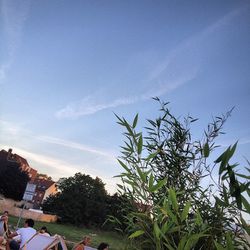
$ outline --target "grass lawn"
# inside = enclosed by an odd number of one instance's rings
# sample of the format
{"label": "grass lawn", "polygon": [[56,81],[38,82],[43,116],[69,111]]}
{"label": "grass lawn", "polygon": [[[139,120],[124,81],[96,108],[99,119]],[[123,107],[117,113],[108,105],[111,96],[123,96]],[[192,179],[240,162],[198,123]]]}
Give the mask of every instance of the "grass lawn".
{"label": "grass lawn", "polygon": [[[66,240],[69,247],[70,250],[74,244],[70,242],[76,242],[80,241],[83,237],[83,236],[87,235],[91,236],[92,240],[92,244],[91,245],[92,247],[96,247],[102,242],[107,242],[110,246],[109,250],[120,250],[125,249],[126,243],[126,239],[120,235],[114,232],[109,232],[96,229],[89,229],[81,227],[77,227],[70,225],[61,224],[53,223],[40,222],[36,221],[35,224],[34,228],[38,230],[39,229],[43,226],[46,226],[48,230],[52,235],[57,234],[64,236]],[[11,216],[9,218],[9,225],[15,227],[19,218]],[[19,228],[23,226],[24,219],[22,219],[19,225]]]}

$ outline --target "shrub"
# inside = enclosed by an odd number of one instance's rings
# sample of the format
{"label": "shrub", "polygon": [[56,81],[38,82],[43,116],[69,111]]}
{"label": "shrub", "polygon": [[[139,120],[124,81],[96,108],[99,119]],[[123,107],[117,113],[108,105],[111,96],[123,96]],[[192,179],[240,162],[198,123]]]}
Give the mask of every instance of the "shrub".
{"label": "shrub", "polygon": [[[145,128],[146,136],[136,130],[138,114],[130,125],[126,119],[117,116],[118,123],[125,128],[125,144],[122,148],[121,156],[118,160],[124,171],[118,176],[123,183],[118,185],[120,194],[128,199],[133,209],[128,210],[122,219],[126,226],[123,230],[136,245],[137,249],[239,249],[247,249],[247,242],[243,235],[236,232],[236,224],[249,233],[249,229],[242,216],[242,211],[250,213],[250,206],[246,197],[249,197],[250,191],[249,187],[250,183],[248,175],[241,174],[235,171],[237,164],[231,164],[230,160],[235,152],[237,143],[227,149],[211,165],[211,152],[216,151],[215,139],[222,133],[222,128],[231,112],[216,118],[210,123],[204,133],[202,140],[192,141],[191,124],[197,120],[189,116],[182,122],[173,115],[168,108],[168,103],[164,103],[155,98],[161,105],[161,116],[155,120],[148,120],[148,124]],[[205,179],[215,182],[206,186],[200,183]],[[218,173],[219,178],[214,181],[213,174]],[[116,220],[117,226],[121,225],[121,220]]]}

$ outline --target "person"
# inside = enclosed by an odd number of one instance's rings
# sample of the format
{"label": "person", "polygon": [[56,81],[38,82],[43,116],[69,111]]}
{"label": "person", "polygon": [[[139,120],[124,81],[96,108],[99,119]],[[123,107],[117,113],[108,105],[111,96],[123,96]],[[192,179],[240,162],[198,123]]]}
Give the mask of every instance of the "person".
{"label": "person", "polygon": [[36,234],[36,230],[32,227],[34,227],[34,223],[33,219],[26,219],[24,225],[24,227],[19,229],[15,232],[11,233],[9,236],[9,238],[11,238],[15,237],[19,235],[21,240],[20,244],[15,240],[14,239],[10,240],[8,245],[9,249],[14,250],[18,250],[23,247],[26,242],[33,236]]}
{"label": "person", "polygon": [[6,212],[5,210],[1,216],[0,215],[0,220],[4,219],[6,216],[8,218],[9,213],[6,209]]}
{"label": "person", "polygon": [[44,235],[47,236],[51,236],[51,235],[48,231],[46,226],[45,226],[41,227],[41,229],[39,231],[39,233]]}
{"label": "person", "polygon": [[4,236],[2,237],[6,236],[7,233],[8,235],[8,213],[9,215],[8,211],[4,211],[4,212],[0,217],[0,236]]}
{"label": "person", "polygon": [[73,250],[84,250],[85,248],[85,246],[89,246],[91,242],[91,238],[88,236],[83,237],[83,240],[74,247]]}
{"label": "person", "polygon": [[103,242],[101,243],[100,244],[97,249],[98,250],[108,250],[109,248],[109,244]]}
{"label": "person", "polygon": [[[6,239],[2,236],[0,236],[0,246],[2,245],[6,245]],[[0,249],[1,249],[2,248],[0,248]]]}

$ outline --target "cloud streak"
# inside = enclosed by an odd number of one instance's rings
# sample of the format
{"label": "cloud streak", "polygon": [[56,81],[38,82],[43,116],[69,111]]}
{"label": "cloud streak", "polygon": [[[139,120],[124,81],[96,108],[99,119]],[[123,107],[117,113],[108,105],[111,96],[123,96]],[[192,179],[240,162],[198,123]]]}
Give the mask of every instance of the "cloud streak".
{"label": "cloud streak", "polygon": [[43,141],[47,143],[54,144],[70,148],[75,149],[93,154],[103,157],[109,161],[113,163],[116,163],[115,154],[98,149],[85,145],[77,143],[70,141],[57,138],[53,137],[45,136],[37,136],[36,139]]}
{"label": "cloud streak", "polygon": [[111,102],[105,103],[100,103],[96,104],[95,102],[95,98],[92,96],[88,96],[79,101],[73,102],[69,104],[64,108],[56,112],[56,117],[60,119],[63,118],[77,118],[81,116],[93,114],[99,111],[109,108],[114,108],[118,106],[131,104],[137,101],[136,97],[123,98],[117,99]]}
{"label": "cloud streak", "polygon": [[15,0],[17,1],[9,0],[2,0],[0,4],[0,12],[3,25],[4,41],[2,41],[2,45],[5,40],[6,44],[6,50],[7,52],[6,59],[0,63],[0,81],[6,78],[7,73],[13,62],[15,53],[20,43],[21,37],[22,37],[23,27],[28,15],[30,4],[30,0]]}
{"label": "cloud streak", "polygon": [[151,86],[154,85],[152,89],[150,88],[139,95],[125,97],[116,99],[109,102],[101,102],[96,99],[98,99],[95,95],[86,97],[81,100],[69,103],[63,108],[57,111],[54,115],[59,119],[75,119],[86,115],[90,115],[105,109],[119,107],[117,106],[133,104],[139,101],[150,99],[153,96],[161,96],[169,92],[174,90],[196,78],[200,70],[203,52],[203,42],[209,38],[213,33],[219,30],[230,22],[234,18],[240,14],[245,8],[240,8],[227,14],[201,31],[186,39],[170,51],[165,59],[153,68],[149,74],[147,81]]}
{"label": "cloud streak", "polygon": [[94,114],[100,111],[111,108],[115,108],[119,106],[128,105],[136,103],[136,102],[150,99],[155,96],[161,96],[166,93],[175,89],[191,80],[195,78],[198,72],[198,67],[195,67],[190,68],[186,69],[184,74],[178,75],[176,74],[168,76],[164,80],[158,79],[158,86],[153,88],[146,91],[140,95],[138,95],[121,98],[116,99],[110,102],[106,102],[101,103],[95,100],[97,99],[95,95],[86,97],[82,100],[70,103],[66,107],[59,110],[55,113],[56,118],[61,119],[76,119],[83,116],[88,115]]}
{"label": "cloud streak", "polygon": [[82,144],[72,141],[66,140],[59,138],[43,135],[35,135],[30,131],[22,128],[22,127],[15,124],[15,125],[7,121],[1,120],[0,118],[0,123],[2,131],[7,135],[7,137],[15,138],[22,140],[21,138],[26,137],[25,141],[29,138],[44,142],[48,144],[52,144],[62,146],[64,147],[78,150],[98,156],[102,157],[103,160],[109,162],[113,164],[117,162],[116,161],[115,153],[87,145]]}

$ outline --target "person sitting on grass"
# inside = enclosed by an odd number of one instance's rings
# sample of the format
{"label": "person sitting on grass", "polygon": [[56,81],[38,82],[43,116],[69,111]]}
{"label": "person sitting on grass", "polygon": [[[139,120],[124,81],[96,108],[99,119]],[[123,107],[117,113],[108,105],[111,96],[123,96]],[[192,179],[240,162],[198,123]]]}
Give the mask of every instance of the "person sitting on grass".
{"label": "person sitting on grass", "polygon": [[97,249],[98,250],[108,250],[109,248],[109,244],[103,242],[101,243],[100,244]]}
{"label": "person sitting on grass", "polygon": [[8,211],[4,211],[3,215],[1,216],[0,217],[0,236],[6,236],[6,235],[8,232]]}
{"label": "person sitting on grass", "polygon": [[0,216],[0,245],[6,245],[7,241],[7,238],[10,234],[11,233],[8,227],[8,215],[9,215],[8,211],[4,211],[3,215]]}
{"label": "person sitting on grass", "polygon": [[73,249],[74,250],[84,250],[85,248],[85,246],[89,246],[91,242],[91,238],[88,236],[83,237],[83,240],[76,245]]}
{"label": "person sitting on grass", "polygon": [[36,230],[33,228],[34,224],[34,221],[31,219],[26,219],[24,225],[24,227],[19,229],[15,232],[11,233],[9,236],[9,238],[11,238],[15,237],[19,235],[20,237],[21,242],[20,244],[15,240],[13,239],[9,241],[8,248],[6,249],[14,250],[18,250],[23,247],[28,240],[33,236],[36,234]]}
{"label": "person sitting on grass", "polygon": [[0,245],[1,247],[2,243],[3,245],[5,240],[3,236],[0,236]]}
{"label": "person sitting on grass", "polygon": [[39,231],[40,234],[47,236],[51,236],[51,235],[48,231],[46,226],[45,226],[41,227],[41,229]]}

